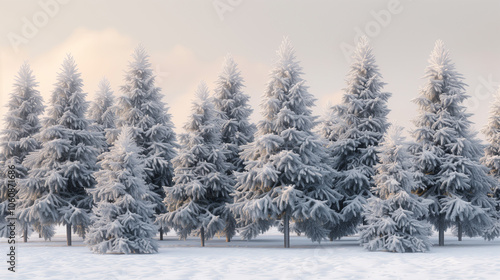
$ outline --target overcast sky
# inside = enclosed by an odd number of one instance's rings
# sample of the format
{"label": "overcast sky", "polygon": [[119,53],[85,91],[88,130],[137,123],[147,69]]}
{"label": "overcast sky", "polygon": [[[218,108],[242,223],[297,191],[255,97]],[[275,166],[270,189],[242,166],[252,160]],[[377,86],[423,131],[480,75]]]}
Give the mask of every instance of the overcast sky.
{"label": "overcast sky", "polygon": [[481,129],[487,122],[489,107],[500,81],[500,1],[412,1],[408,0],[346,1],[237,0],[155,1],[40,0],[34,1],[0,0],[0,105],[4,114],[6,101],[11,90],[14,77],[23,61],[29,61],[40,84],[39,88],[45,100],[49,99],[61,63],[67,52],[73,55],[81,71],[88,97],[92,100],[99,80],[104,76],[109,79],[117,96],[123,81],[123,73],[134,47],[142,43],[150,54],[152,64],[179,133],[189,113],[190,101],[199,82],[204,79],[212,89],[225,55],[231,53],[239,65],[246,84],[245,92],[251,96],[251,104],[254,108],[253,121],[260,120],[260,100],[278,48],[283,36],[288,36],[294,45],[311,92],[318,99],[314,111],[318,116],[324,113],[328,103],[334,104],[340,101],[349,65],[348,54],[359,33],[364,31],[369,37],[386,86],[385,90],[393,94],[390,100],[390,121],[412,130],[411,120],[417,115],[416,107],[411,101],[425,82],[422,78],[429,55],[436,39],[442,39],[450,50],[458,71],[464,75],[471,97],[467,103],[470,112],[474,114],[475,129]]}

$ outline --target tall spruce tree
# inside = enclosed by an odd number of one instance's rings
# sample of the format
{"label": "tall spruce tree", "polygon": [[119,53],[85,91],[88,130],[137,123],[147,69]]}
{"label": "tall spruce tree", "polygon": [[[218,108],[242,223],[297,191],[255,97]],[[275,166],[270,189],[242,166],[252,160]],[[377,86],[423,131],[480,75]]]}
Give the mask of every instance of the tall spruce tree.
{"label": "tall spruce tree", "polygon": [[[44,112],[43,101],[39,91],[37,90],[38,84],[32,71],[28,63],[24,63],[21,67],[15,79],[14,88],[10,96],[7,106],[7,111],[4,117],[5,126],[1,132],[0,147],[0,237],[10,237],[10,229],[7,225],[7,216],[12,216],[9,218],[15,218],[15,211],[19,206],[14,201],[17,197],[16,180],[25,178],[29,170],[22,163],[26,156],[31,152],[40,147],[40,143],[33,136],[38,133],[41,127],[39,120],[40,115]],[[28,235],[28,225],[18,220],[18,228],[21,227],[26,243]],[[32,221],[39,230],[41,225],[36,221]],[[12,202],[9,208],[9,198]],[[49,227],[44,231],[51,231]],[[9,187],[9,180],[12,181]],[[8,177],[15,177],[12,179]]]}
{"label": "tall spruce tree", "polygon": [[370,191],[374,186],[373,176],[375,172],[374,167],[378,162],[379,158],[377,148],[383,137],[388,127],[387,115],[389,111],[387,107],[387,101],[391,94],[382,91],[384,84],[381,80],[381,75],[371,48],[366,37],[362,37],[359,42],[353,56],[353,60],[347,78],[347,86],[344,90],[342,103],[331,108],[328,130],[323,132],[330,142],[333,169],[337,170],[339,173],[333,185],[336,191],[344,197],[334,209],[343,215],[340,223],[329,226],[330,231],[329,236],[330,240],[355,233],[359,224],[363,222],[362,210],[367,198],[372,196]]}
{"label": "tall spruce tree", "polygon": [[[132,59],[126,72],[125,79],[125,84],[120,88],[124,95],[119,98],[118,105],[118,111],[117,128],[130,127],[134,128],[134,138],[137,144],[142,150],[142,155],[145,156],[146,172],[147,173],[146,182],[152,185],[154,192],[158,194],[157,200],[152,202],[156,205],[155,210],[156,214],[166,213],[166,208],[163,202],[165,194],[162,186],[172,186],[172,179],[174,175],[173,165],[171,161],[175,157],[178,146],[171,117],[162,99],[163,95],[160,88],[155,86],[155,77],[152,70],[148,55],[142,46],[138,46],[132,55]],[[163,230],[169,230],[161,225],[160,228],[160,240],[163,236]]]}
{"label": "tall spruce tree", "polygon": [[[117,131],[115,123],[116,121],[116,108],[114,105],[114,98],[109,81],[104,77],[99,83],[98,89],[94,100],[91,104],[88,111],[88,115],[89,119],[93,121],[91,129],[100,132],[108,139],[113,139],[117,137],[116,135]],[[108,151],[109,144],[106,144],[104,151]]]}
{"label": "tall spruce tree", "polygon": [[97,205],[94,209],[92,219],[93,223],[90,227],[89,232],[85,241],[92,251],[99,253],[156,253],[158,249],[157,242],[153,239],[158,229],[154,222],[154,206],[151,197],[158,195],[150,190],[150,184],[146,183],[145,165],[141,151],[133,139],[135,132],[131,129],[124,127],[109,152],[105,152],[98,157],[101,168],[95,175],[97,182],[96,188],[90,191],[94,201]]}
{"label": "tall spruce tree", "polygon": [[401,127],[391,127],[379,147],[380,163],[375,166],[376,172],[374,178],[375,186],[372,190],[375,196],[369,198],[364,211],[366,225],[360,226],[360,242],[367,250],[383,250],[402,253],[407,252],[423,252],[429,250],[431,243],[428,238],[431,234],[431,225],[424,219],[428,213],[428,207],[433,201],[424,199],[410,192],[416,188],[415,174],[412,170],[414,161],[407,150]]}
{"label": "tall spruce tree", "polygon": [[227,205],[232,201],[231,195],[233,191],[234,180],[227,174],[231,169],[231,164],[227,162],[226,155],[231,153],[224,148],[221,138],[221,124],[211,100],[208,97],[208,89],[203,82],[197,90],[197,100],[193,104],[192,114],[184,127],[186,133],[180,136],[181,149],[177,157],[173,160],[175,168],[174,186],[165,188],[166,195],[165,202],[169,211],[158,218],[160,222],[174,228],[183,240],[194,231],[200,235],[202,246],[206,240],[211,238],[217,233],[226,235],[229,240],[235,233],[234,227],[226,227],[227,222],[231,223],[234,219]]}
{"label": "tall spruce tree", "polygon": [[327,236],[327,232],[324,228],[325,223],[336,223],[339,219],[338,215],[332,208],[342,196],[331,188],[334,171],[326,162],[328,158],[323,142],[312,131],[315,121],[311,111],[315,99],[308,91],[302,76],[302,69],[297,62],[294,50],[289,40],[285,37],[277,54],[278,59],[271,73],[262,105],[263,120],[259,122],[256,140],[243,148],[241,155],[245,162],[245,171],[236,175],[238,180],[234,203],[231,207],[235,214],[239,216],[245,226],[239,230],[243,239],[250,239],[265,231],[277,220],[281,220],[281,227],[284,232],[284,247],[290,247],[289,230],[289,220],[294,223],[293,227],[296,232],[303,233],[314,241],[319,241]]}
{"label": "tall spruce tree", "polygon": [[485,239],[492,239],[500,236],[500,88],[490,110],[490,115],[488,125],[482,130],[488,143],[484,150],[485,154],[481,161],[490,170],[489,174],[494,177],[497,181],[495,188],[491,190],[491,195],[496,202],[496,217],[494,217],[494,225],[486,230],[485,235]]}
{"label": "tall spruce tree", "polygon": [[422,183],[417,193],[426,198],[433,200],[429,216],[430,221],[439,232],[439,246],[444,246],[444,231],[451,227],[457,230],[460,241],[462,236],[462,232],[469,236],[483,235],[485,228],[492,227],[491,211],[494,207],[494,201],[487,196],[496,183],[493,177],[487,174],[487,169],[479,163],[483,147],[471,129],[470,115],[462,103],[467,97],[462,75],[457,72],[442,41],[437,41],[431,54],[425,76],[427,83],[420,92],[420,96],[413,101],[419,106],[419,115],[414,121],[416,128],[413,134],[416,142],[411,149],[413,154],[417,156],[417,163],[415,167],[423,174],[421,179]]}
{"label": "tall spruce tree", "polygon": [[[96,169],[96,159],[98,152],[104,140],[100,134],[88,130],[90,121],[85,116],[88,104],[85,100],[86,94],[82,90],[83,81],[72,56],[68,55],[64,61],[52,94],[48,113],[43,122],[43,127],[35,137],[42,143],[40,148],[26,156],[23,163],[29,170],[27,178],[19,181],[19,219],[28,223],[38,222],[43,225],[64,224],[67,228],[67,243],[71,246],[71,228],[80,235],[83,236],[90,222],[89,215],[92,204],[92,200],[86,191],[94,187],[95,181],[92,174]],[[41,232],[42,236],[50,238],[50,233]]]}
{"label": "tall spruce tree", "polygon": [[[214,99],[215,109],[219,111],[220,116],[222,120],[221,129],[221,139],[225,147],[229,152],[226,156],[228,162],[232,164],[229,174],[234,178],[234,172],[240,172],[244,170],[244,166],[243,161],[239,155],[242,149],[241,147],[253,141],[256,128],[255,125],[249,122],[249,117],[253,111],[248,104],[249,96],[242,92],[243,84],[244,81],[241,75],[237,65],[231,56],[227,55],[221,72],[216,83],[217,86],[214,92]],[[226,231],[236,231],[236,220],[230,220],[226,222]],[[230,241],[230,238],[225,241]]]}

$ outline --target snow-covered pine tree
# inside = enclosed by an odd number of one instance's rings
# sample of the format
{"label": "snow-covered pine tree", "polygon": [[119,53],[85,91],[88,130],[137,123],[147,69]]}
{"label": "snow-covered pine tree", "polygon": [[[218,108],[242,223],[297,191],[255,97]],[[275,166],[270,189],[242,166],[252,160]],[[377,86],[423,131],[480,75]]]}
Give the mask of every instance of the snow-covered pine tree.
{"label": "snow-covered pine tree", "polygon": [[173,161],[175,169],[174,186],[165,188],[166,195],[165,202],[169,210],[166,214],[160,215],[158,219],[161,223],[174,228],[183,240],[194,231],[200,235],[202,246],[206,240],[211,238],[216,234],[226,234],[229,239],[235,234],[235,229],[227,231],[226,222],[235,220],[226,204],[232,201],[231,195],[233,191],[234,181],[228,173],[231,169],[231,164],[227,162],[226,156],[229,152],[224,147],[221,140],[220,123],[212,102],[208,97],[209,93],[208,89],[203,82],[196,91],[197,99],[193,104],[192,114],[184,127],[186,133],[180,135],[181,149]]}
{"label": "snow-covered pine tree", "polygon": [[373,178],[375,182],[375,186],[372,190],[375,196],[368,198],[363,215],[367,224],[360,227],[360,241],[362,246],[370,251],[381,250],[403,253],[408,252],[423,252],[429,250],[431,243],[428,238],[432,233],[430,224],[425,220],[431,200],[423,199],[410,192],[416,188],[412,157],[407,150],[401,127],[391,127],[386,134],[383,141],[379,146],[380,163],[375,166],[376,174]]}
{"label": "snow-covered pine tree", "polygon": [[489,176],[487,168],[479,163],[483,148],[476,136],[471,130],[470,115],[462,103],[467,97],[462,75],[457,72],[442,41],[437,41],[431,54],[425,76],[427,83],[421,90],[419,97],[413,101],[419,106],[419,115],[414,121],[416,128],[413,134],[416,142],[411,148],[412,153],[418,158],[415,166],[422,174],[421,183],[417,194],[434,201],[430,207],[429,220],[439,232],[439,246],[444,246],[444,231],[451,226],[456,229],[460,241],[462,232],[469,236],[483,235],[485,229],[492,226],[491,211],[494,207],[494,201],[487,196],[496,183],[493,177]]}
{"label": "snow-covered pine tree", "polygon": [[[115,124],[116,117],[114,103],[114,98],[109,81],[104,77],[99,83],[97,92],[94,100],[91,104],[88,111],[88,115],[89,119],[93,121],[91,128],[96,131],[100,132],[108,139],[113,139],[117,137],[113,134],[117,132]],[[106,144],[103,151],[108,151],[109,145],[110,144]]]}
{"label": "snow-covered pine tree", "polygon": [[356,233],[359,224],[363,222],[362,210],[367,198],[372,196],[370,191],[374,186],[373,176],[374,172],[374,165],[378,163],[378,156],[377,147],[382,140],[388,126],[387,115],[389,111],[387,107],[387,101],[391,94],[382,91],[384,84],[381,80],[381,75],[367,37],[362,37],[359,42],[353,56],[353,60],[347,78],[347,83],[341,104],[333,106],[330,113],[332,119],[326,120],[331,123],[327,137],[330,142],[333,169],[337,170],[339,173],[333,185],[336,191],[344,196],[339,205],[335,205],[335,210],[342,214],[342,219],[340,223],[329,226],[330,231],[329,236],[330,240]]}
{"label": "snow-covered pine tree", "polygon": [[237,65],[231,56],[227,55],[224,62],[223,69],[216,82],[217,87],[214,92],[214,99],[215,109],[221,112],[223,121],[221,133],[222,135],[222,140],[226,147],[231,153],[227,155],[228,161],[234,165],[234,171],[241,172],[244,168],[243,161],[239,155],[242,146],[247,144],[253,141],[253,137],[256,129],[254,124],[249,123],[249,117],[253,111],[248,104],[249,96],[242,92],[243,84],[244,81],[241,75]]}
{"label": "snow-covered pine tree", "polygon": [[500,159],[500,87],[490,110],[490,115],[488,124],[483,130],[483,132],[486,137],[488,144],[484,150],[485,154],[481,161],[490,171],[490,175],[494,177],[497,181],[497,185],[491,191],[492,198],[496,200],[496,215],[493,226],[485,231],[485,238],[492,239],[500,236]]}
{"label": "snow-covered pine tree", "polygon": [[245,171],[237,174],[235,201],[231,208],[245,226],[240,229],[241,238],[250,239],[267,230],[277,220],[281,220],[284,233],[284,245],[289,248],[289,221],[294,222],[294,230],[299,233],[303,233],[314,241],[319,241],[326,237],[328,232],[324,228],[325,223],[336,223],[339,219],[338,213],[332,210],[333,206],[342,197],[330,187],[335,171],[326,163],[328,156],[322,140],[312,132],[315,122],[311,109],[314,103],[314,98],[308,91],[302,76],[302,69],[296,59],[294,49],[286,37],[277,53],[278,59],[271,73],[262,105],[263,120],[259,122],[257,135],[255,141],[244,147],[241,156],[245,162]]}
{"label": "snow-covered pine tree", "polygon": [[[6,216],[10,216],[14,209],[8,207],[9,197],[16,199],[18,193],[9,191],[8,178],[9,170],[15,172],[14,176],[18,179],[22,179],[26,177],[28,170],[22,163],[26,156],[31,152],[40,147],[40,143],[33,136],[39,132],[41,126],[39,121],[39,117],[44,111],[43,101],[39,91],[37,90],[38,84],[32,71],[28,63],[24,63],[21,67],[15,79],[14,88],[10,96],[7,106],[7,110],[4,117],[5,128],[0,132],[0,208],[0,237],[8,237],[10,232],[7,227]],[[25,242],[27,241],[28,233],[28,224],[21,223],[17,226],[21,226]],[[11,170],[9,166],[15,167]],[[35,220],[31,222],[38,224]]]}
{"label": "snow-covered pine tree", "polygon": [[[219,111],[222,119],[221,130],[222,141],[225,147],[229,152],[226,156],[228,162],[232,164],[230,174],[234,178],[233,171],[240,172],[244,170],[243,160],[238,156],[242,149],[241,147],[253,141],[256,128],[255,125],[249,122],[249,117],[253,111],[248,104],[249,96],[242,92],[243,84],[244,81],[236,64],[231,55],[227,55],[221,72],[216,83],[217,87],[214,92],[214,99],[215,109]],[[237,229],[236,220],[232,220],[226,221],[226,227],[225,231],[233,232]],[[225,241],[230,241],[230,238]]]}
{"label": "snow-covered pine tree", "polygon": [[141,150],[133,140],[135,133],[132,129],[123,127],[113,146],[110,147],[110,151],[99,155],[100,170],[94,174],[98,184],[90,192],[97,206],[93,208],[92,224],[89,229],[85,242],[95,253],[122,253],[126,254],[151,253],[158,253],[158,243],[153,239],[158,229],[154,222],[155,206],[150,197],[158,195],[150,190],[150,184],[146,183],[145,165]]}
{"label": "snow-covered pine tree", "polygon": [[[86,192],[95,186],[95,181],[92,174],[96,169],[96,159],[98,151],[104,140],[101,134],[88,130],[90,122],[85,116],[88,104],[85,100],[86,94],[82,90],[83,81],[72,56],[68,55],[64,61],[52,94],[48,113],[43,122],[43,126],[35,138],[41,142],[41,147],[27,156],[23,163],[29,170],[27,178],[19,181],[19,219],[28,223],[39,222],[43,225],[64,224],[67,228],[67,243],[71,246],[71,228],[83,237],[90,222],[89,216],[92,205],[92,199]],[[50,237],[49,233],[41,232],[42,236]]]}
{"label": "snow-covered pine tree", "polygon": [[[142,149],[142,153],[145,157],[146,171],[147,175],[146,182],[152,185],[154,192],[158,194],[158,200],[153,202],[156,206],[155,210],[156,214],[166,213],[166,208],[163,202],[165,194],[162,186],[171,186],[174,173],[171,161],[176,155],[176,149],[178,146],[171,117],[167,112],[168,110],[162,100],[163,96],[160,88],[155,86],[155,78],[149,60],[149,56],[141,45],[137,47],[132,55],[133,60],[129,64],[125,77],[125,85],[120,88],[124,95],[119,98],[118,105],[118,109],[117,127],[133,127],[135,132],[134,138],[138,146]],[[169,230],[162,225],[160,228],[160,239],[163,239],[163,230]]]}

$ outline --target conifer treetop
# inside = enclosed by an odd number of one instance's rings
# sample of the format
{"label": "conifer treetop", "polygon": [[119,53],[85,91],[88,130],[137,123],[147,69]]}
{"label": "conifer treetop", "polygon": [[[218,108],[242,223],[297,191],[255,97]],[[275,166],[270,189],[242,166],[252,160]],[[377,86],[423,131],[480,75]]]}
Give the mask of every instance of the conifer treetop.
{"label": "conifer treetop", "polygon": [[248,104],[249,96],[243,93],[244,81],[234,59],[228,54],[225,58],[224,64],[216,82],[216,88],[214,91],[213,101],[221,122],[221,137],[222,141],[229,152],[227,156],[228,162],[232,163],[235,171],[242,171],[244,167],[242,160],[239,155],[242,146],[254,140],[254,134],[256,129],[255,125],[249,122],[249,117],[253,111]]}
{"label": "conifer treetop", "polygon": [[[8,113],[4,115],[4,121],[5,127],[1,134],[1,143],[0,147],[7,159],[16,156],[19,162],[23,160],[27,153],[35,148],[33,136],[41,128],[39,117],[45,110],[40,92],[36,88],[38,87],[38,83],[28,62],[25,62],[20,68],[18,73],[15,78],[14,87],[13,91],[6,106],[8,109]],[[19,149],[25,149],[25,153],[20,153]]]}
{"label": "conifer treetop", "polygon": [[[258,135],[264,135],[270,133],[278,135],[285,130],[292,128],[301,131],[311,128],[315,123],[316,117],[311,116],[312,112],[311,108],[316,100],[308,91],[308,88],[301,76],[303,74],[302,69],[295,57],[295,51],[288,37],[284,37],[283,41],[277,53],[278,58],[270,74],[271,79],[269,80],[261,105],[261,113],[264,118],[258,125]],[[285,117],[290,114],[294,116],[290,118]]]}
{"label": "conifer treetop", "polygon": [[72,55],[68,54],[64,60],[58,74],[56,83],[54,84],[55,88],[51,96],[51,105],[49,108],[47,116],[44,120],[44,127],[46,128],[55,125],[61,125],[65,128],[79,130],[85,130],[89,124],[84,115],[89,105],[87,101],[85,101],[87,94],[82,91],[83,81],[81,78],[81,74],[78,70],[76,63]]}
{"label": "conifer treetop", "polygon": [[89,118],[93,120],[100,126],[102,126],[102,129],[110,129],[115,128],[115,117],[114,100],[113,91],[110,84],[109,80],[105,78],[102,78],[98,85],[98,89],[96,93],[95,100],[90,106],[89,111]]}

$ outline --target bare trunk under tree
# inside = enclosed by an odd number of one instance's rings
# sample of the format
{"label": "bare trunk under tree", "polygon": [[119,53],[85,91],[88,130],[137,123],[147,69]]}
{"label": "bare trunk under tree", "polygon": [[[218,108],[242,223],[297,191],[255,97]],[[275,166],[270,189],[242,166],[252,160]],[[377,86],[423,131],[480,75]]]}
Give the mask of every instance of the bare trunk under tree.
{"label": "bare trunk under tree", "polygon": [[164,235],[163,229],[161,226],[159,230],[160,236],[160,240],[163,240],[163,233]]}
{"label": "bare trunk under tree", "polygon": [[229,236],[230,235],[226,235],[226,242],[230,242],[231,240]]}
{"label": "bare trunk under tree", "polygon": [[444,232],[445,224],[444,226],[445,218],[444,214],[439,214],[438,226],[439,236],[439,242],[438,246],[444,246]]}
{"label": "bare trunk under tree", "polygon": [[458,241],[462,241],[462,237],[463,233],[462,224],[460,220],[459,220],[457,216],[457,225],[458,237]]}
{"label": "bare trunk under tree", "polygon": [[201,242],[201,246],[204,247],[205,245],[205,238],[204,229],[205,228],[201,227],[200,232]]}
{"label": "bare trunk under tree", "polygon": [[25,226],[24,228],[23,235],[23,239],[24,243],[27,243],[28,239],[28,226]]}
{"label": "bare trunk under tree", "polygon": [[71,224],[67,224],[66,227],[67,241],[67,245],[70,246],[72,245],[71,234]]}
{"label": "bare trunk under tree", "polygon": [[290,248],[290,240],[289,223],[289,216],[288,211],[285,211],[283,219],[284,225],[284,248]]}

